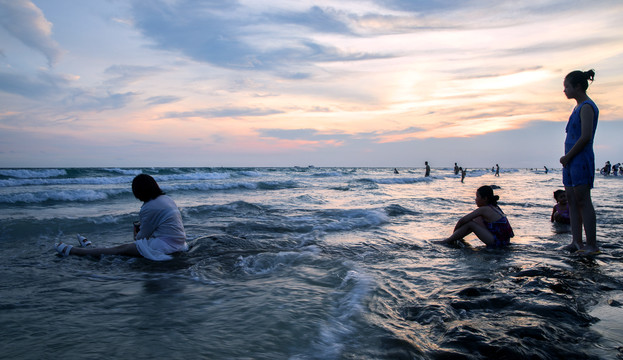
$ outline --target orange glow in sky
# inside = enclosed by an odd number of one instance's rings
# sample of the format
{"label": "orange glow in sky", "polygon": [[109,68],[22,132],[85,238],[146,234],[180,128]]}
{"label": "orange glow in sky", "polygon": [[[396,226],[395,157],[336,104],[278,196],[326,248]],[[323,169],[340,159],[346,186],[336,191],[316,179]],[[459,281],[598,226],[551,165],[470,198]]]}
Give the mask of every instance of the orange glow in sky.
{"label": "orange glow in sky", "polygon": [[[515,166],[558,166],[565,123],[574,104],[562,94],[563,77],[572,70],[595,68],[597,75],[588,92],[601,109],[596,144],[609,143],[596,157],[615,161],[623,149],[616,134],[623,126],[623,109],[617,96],[623,92],[623,2],[598,1],[561,8],[556,1],[483,3],[415,3],[396,0],[297,2],[266,1],[223,4],[199,1],[188,7],[181,1],[82,2],[14,0],[0,3],[0,56],[0,167],[103,166],[284,166],[313,164],[320,166],[420,166],[425,159],[441,167],[452,161],[462,161],[473,167],[499,162]],[[505,145],[494,160],[481,144],[492,136],[502,144],[545,142],[528,153]]]}

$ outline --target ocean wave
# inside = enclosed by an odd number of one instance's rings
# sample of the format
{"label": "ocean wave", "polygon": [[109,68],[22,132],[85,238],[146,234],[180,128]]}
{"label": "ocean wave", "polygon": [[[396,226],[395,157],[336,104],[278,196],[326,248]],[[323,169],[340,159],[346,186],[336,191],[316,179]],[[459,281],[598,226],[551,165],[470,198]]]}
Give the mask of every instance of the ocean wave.
{"label": "ocean wave", "polygon": [[16,187],[20,186],[53,185],[106,185],[127,183],[129,185],[132,181],[133,177],[96,177],[74,178],[44,179],[6,179],[0,180],[0,187]]}
{"label": "ocean wave", "polygon": [[201,191],[218,190],[227,190],[244,189],[248,189],[253,190],[258,188],[257,184],[250,182],[243,182],[221,183],[213,183],[204,182],[200,183],[179,184],[175,185],[162,185],[161,187],[165,192],[177,190],[182,191],[192,191],[197,190]]}
{"label": "ocean wave", "polygon": [[257,275],[264,275],[272,273],[281,269],[291,268],[301,263],[310,262],[317,258],[316,252],[318,248],[312,247],[306,247],[307,250],[312,249],[316,251],[306,251],[301,252],[289,251],[283,251],[275,253],[263,253],[247,256],[240,256],[236,264],[243,271],[248,274]]}
{"label": "ocean wave", "polygon": [[241,171],[238,173],[244,176],[251,177],[259,177],[263,174],[257,171]]}
{"label": "ocean wave", "polygon": [[133,175],[135,176],[140,174],[144,171],[140,169],[135,169],[115,168],[102,168],[101,170],[113,173],[117,173],[125,175]]}
{"label": "ocean wave", "polygon": [[317,173],[310,175],[313,177],[338,177],[343,176],[345,175],[341,172],[325,172],[321,173]]}
{"label": "ocean wave", "polygon": [[386,207],[385,210],[388,216],[394,217],[398,216],[407,215],[415,215],[419,214],[415,211],[410,210],[401,206],[397,204],[393,204]]}
{"label": "ocean wave", "polygon": [[[0,179],[0,187],[34,186],[35,185],[94,185],[127,184],[131,184],[134,176],[103,176],[99,177],[87,177],[65,178],[52,179],[40,178],[3,179]],[[194,180],[198,181],[203,180],[218,180],[227,179],[231,176],[226,173],[190,173],[186,174],[162,175],[154,175],[155,180],[162,184],[171,181],[177,181]],[[126,173],[133,173],[129,169]],[[111,169],[110,172],[117,172]],[[142,171],[137,170],[139,174]]]}
{"label": "ocean wave", "polygon": [[181,210],[183,213],[195,216],[200,215],[210,215],[212,216],[218,214],[219,216],[228,215],[234,215],[239,216],[243,214],[247,215],[251,214],[256,215],[262,214],[266,212],[266,208],[260,205],[255,204],[242,201],[236,201],[231,203],[219,205],[202,205],[191,207],[187,207]]}
{"label": "ocean wave", "polygon": [[113,189],[103,190],[79,189],[73,190],[45,191],[8,194],[0,196],[0,203],[7,203],[11,204],[20,203],[41,203],[51,201],[87,202],[94,201],[104,200],[112,196],[130,192],[130,190]]}
{"label": "ocean wave", "polygon": [[249,182],[239,182],[213,183],[205,182],[184,184],[166,185],[166,184],[160,187],[164,190],[186,190],[184,191],[200,190],[204,191],[211,190],[229,190],[242,189],[257,190],[255,189],[264,190],[270,190],[289,189],[299,187],[299,184],[295,181],[288,180],[289,181]]}
{"label": "ocean wave", "polygon": [[388,185],[393,184],[411,184],[419,182],[430,181],[434,179],[430,177],[412,178],[404,178],[397,177],[393,178],[389,178],[373,179],[370,180],[378,184]]}
{"label": "ocean wave", "polygon": [[261,182],[257,183],[257,185],[258,189],[265,190],[271,190],[288,189],[295,188],[299,187],[299,185],[296,181],[288,180],[286,181],[269,181]]}
{"label": "ocean wave", "polygon": [[349,231],[352,230],[372,227],[376,227],[389,222],[389,215],[383,210],[371,209],[373,210],[359,209],[349,209],[347,210],[324,210],[319,213],[320,217],[330,221],[314,226],[314,230],[329,232]]}
{"label": "ocean wave", "polygon": [[370,228],[379,226],[389,222],[389,216],[384,209],[374,209],[370,210],[362,209],[351,209],[345,210],[338,209],[334,210],[323,210],[303,215],[285,216],[267,216],[260,218],[251,218],[244,221],[238,221],[232,222],[227,225],[227,232],[239,236],[246,236],[246,234],[254,234],[254,236],[261,234],[290,233],[297,233],[302,234],[318,232],[322,233],[337,232],[346,232],[354,230]]}
{"label": "ocean wave", "polygon": [[295,355],[292,359],[305,359],[310,358],[329,359],[340,358],[346,344],[356,331],[356,326],[358,319],[365,310],[364,301],[369,294],[372,288],[373,280],[366,274],[356,270],[349,270],[343,277],[342,283],[334,290],[331,296],[330,309],[326,318],[319,326],[318,333],[314,335],[314,340],[310,342],[311,345],[307,348],[302,349],[301,353]]}
{"label": "ocean wave", "polygon": [[176,174],[166,175],[155,175],[154,178],[158,181],[164,181],[187,180],[219,180],[226,179],[230,178],[230,174],[221,172],[216,173],[208,172],[193,172],[191,173]]}
{"label": "ocean wave", "polygon": [[31,178],[47,178],[67,175],[66,170],[62,169],[0,169],[0,176],[4,176],[8,177],[24,179]]}

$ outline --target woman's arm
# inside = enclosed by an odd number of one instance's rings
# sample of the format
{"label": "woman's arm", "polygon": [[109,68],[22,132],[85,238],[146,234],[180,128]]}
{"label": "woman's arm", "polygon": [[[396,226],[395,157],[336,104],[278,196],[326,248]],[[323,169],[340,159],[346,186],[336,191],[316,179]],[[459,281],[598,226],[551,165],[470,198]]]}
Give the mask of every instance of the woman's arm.
{"label": "woman's arm", "polygon": [[459,219],[454,229],[454,231],[463,225],[473,220],[478,217],[482,216],[485,207],[480,207],[475,210]]}
{"label": "woman's arm", "polygon": [[560,158],[560,163],[565,167],[577,154],[581,152],[586,145],[592,140],[593,134],[594,112],[592,106],[582,106],[580,111],[581,131],[581,136],[568,153]]}
{"label": "woman's arm", "polygon": [[155,218],[155,210],[145,203],[141,208],[139,215],[140,225],[140,229],[136,235],[135,239],[142,239],[149,238],[155,230],[156,226],[154,216]]}

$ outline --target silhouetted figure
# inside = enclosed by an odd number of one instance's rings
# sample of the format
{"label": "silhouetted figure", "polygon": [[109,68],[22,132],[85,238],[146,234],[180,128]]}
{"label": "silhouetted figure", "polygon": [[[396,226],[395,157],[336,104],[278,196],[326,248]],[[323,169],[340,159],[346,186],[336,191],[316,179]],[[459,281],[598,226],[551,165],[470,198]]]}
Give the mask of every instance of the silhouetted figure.
{"label": "silhouetted figure", "polygon": [[[588,81],[593,81],[595,73],[593,69],[586,72],[577,70],[568,74],[564,80],[564,92],[567,98],[575,100],[577,104],[569,118],[566,128],[566,137],[564,145],[565,154],[560,158],[560,162],[563,166],[563,182],[568,200],[572,239],[572,243],[565,247],[578,253],[589,255],[599,253],[599,249],[596,240],[596,216],[590,193],[591,188],[593,188],[595,168],[593,145],[595,131],[597,126],[599,111],[597,106],[587,95]],[[583,245],[582,232],[583,227],[586,238],[586,246]]]}

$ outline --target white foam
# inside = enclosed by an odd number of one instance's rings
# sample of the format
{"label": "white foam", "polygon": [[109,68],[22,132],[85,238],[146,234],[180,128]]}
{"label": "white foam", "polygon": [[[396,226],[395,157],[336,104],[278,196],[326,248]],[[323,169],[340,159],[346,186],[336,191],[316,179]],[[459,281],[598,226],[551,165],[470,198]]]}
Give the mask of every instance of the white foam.
{"label": "white foam", "polygon": [[331,218],[335,218],[335,221],[325,224],[315,226],[313,230],[326,231],[347,231],[360,228],[374,227],[389,222],[389,217],[385,211],[377,210],[351,209],[353,210],[337,210],[326,212]]}
{"label": "white foam", "polygon": [[112,168],[103,168],[100,170],[102,170],[115,173],[119,173],[125,175],[138,175],[142,173],[142,170],[140,169],[132,169]]}
{"label": "white foam", "polygon": [[355,318],[364,312],[363,301],[370,291],[372,283],[372,279],[366,275],[356,270],[350,270],[343,279],[341,284],[336,289],[332,295],[333,301],[331,305],[332,308],[327,319],[321,323],[318,331],[317,338],[313,340],[309,349],[306,349],[304,353],[295,355],[290,359],[306,359],[310,358],[319,359],[335,359],[340,358],[345,343],[356,331]]}
{"label": "white foam", "polygon": [[171,185],[165,185],[161,186],[163,190],[167,191],[172,190],[184,190],[189,191],[196,190],[200,190],[204,191],[209,190],[221,190],[244,189],[257,189],[258,185],[253,183],[247,182],[220,183],[213,183],[204,182],[200,183],[185,184]]}
{"label": "white foam", "polygon": [[48,201],[95,201],[107,199],[110,195],[116,195],[124,192],[128,192],[128,190],[116,190],[112,189],[104,191],[99,191],[87,189],[78,189],[74,190],[46,191],[19,193],[4,195],[0,196],[0,203],[40,203]]}
{"label": "white foam", "polygon": [[9,177],[26,179],[27,178],[45,178],[61,176],[67,175],[66,170],[62,169],[0,169],[0,175]]}
{"label": "white foam", "polygon": [[287,267],[289,268],[293,267],[297,263],[314,258],[316,256],[313,252],[303,251],[305,252],[283,251],[284,252],[272,253],[262,253],[245,257],[241,255],[238,259],[236,266],[241,268],[246,274],[263,275],[269,274],[279,269]]}
{"label": "white foam", "polygon": [[188,180],[213,180],[226,179],[230,178],[230,173],[222,173],[200,172],[195,173],[178,174],[166,175],[155,175],[154,178],[158,181]]}
{"label": "white foam", "polygon": [[133,178],[129,177],[88,177],[86,178],[71,178],[49,179],[10,179],[0,180],[0,187],[21,186],[44,185],[102,185],[126,183],[130,184]]}

